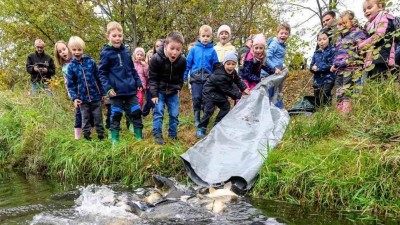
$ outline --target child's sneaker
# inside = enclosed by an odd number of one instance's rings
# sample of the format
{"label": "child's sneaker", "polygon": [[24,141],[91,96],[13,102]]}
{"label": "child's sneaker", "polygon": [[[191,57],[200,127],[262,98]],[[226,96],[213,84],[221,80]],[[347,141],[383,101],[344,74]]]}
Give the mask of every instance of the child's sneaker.
{"label": "child's sneaker", "polygon": [[89,141],[93,140],[92,139],[89,135],[84,135],[84,139],[88,140]]}
{"label": "child's sneaker", "polygon": [[343,105],[343,101],[339,101],[341,102],[337,103],[337,109],[340,113],[342,111]]}
{"label": "child's sneaker", "polygon": [[341,112],[346,114],[350,113],[352,108],[351,105],[351,101],[348,99],[344,99],[342,103],[343,103]]}
{"label": "child's sneaker", "polygon": [[198,129],[196,133],[196,137],[199,139],[201,139],[205,137],[206,129],[207,128],[201,127],[199,128]]}
{"label": "child's sneaker", "polygon": [[164,145],[165,143],[164,138],[163,140],[162,134],[156,134],[154,137],[155,142],[160,145]]}

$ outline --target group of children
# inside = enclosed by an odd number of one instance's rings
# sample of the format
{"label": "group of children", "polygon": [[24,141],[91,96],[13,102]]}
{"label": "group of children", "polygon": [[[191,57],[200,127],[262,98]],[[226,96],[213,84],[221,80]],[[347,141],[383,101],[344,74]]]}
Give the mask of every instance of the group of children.
{"label": "group of children", "polygon": [[316,99],[316,106],[320,106],[330,104],[332,100],[331,91],[336,83],[336,90],[337,108],[339,112],[346,113],[351,112],[351,102],[350,100],[352,89],[355,83],[362,83],[365,78],[361,76],[356,77],[354,72],[360,69],[365,70],[367,79],[384,79],[387,71],[394,68],[395,62],[394,61],[396,45],[394,41],[394,34],[396,31],[394,27],[394,16],[385,10],[385,2],[381,0],[365,0],[363,4],[364,15],[368,20],[363,29],[359,25],[353,11],[347,10],[340,13],[337,24],[334,23],[336,14],[330,10],[323,15],[323,20],[333,25],[324,27],[318,34],[318,48],[314,53],[310,67],[311,72],[314,74],[314,95]]}
{"label": "group of children", "polygon": [[[104,133],[102,113],[102,100],[108,98],[110,104],[106,128],[110,130],[112,143],[119,141],[120,122],[124,112],[137,139],[143,139],[142,131],[143,127],[142,116],[148,115],[153,106],[153,136],[157,144],[165,144],[162,129],[165,105],[169,115],[168,137],[173,140],[178,138],[179,112],[179,92],[182,88],[185,80],[189,80],[193,105],[194,123],[197,128],[196,137],[201,138],[205,136],[209,121],[217,106],[220,110],[213,125],[218,123],[230,110],[229,97],[237,101],[243,94],[247,94],[265,77],[275,74],[280,74],[285,67],[284,63],[286,43],[291,31],[290,26],[285,23],[278,26],[276,37],[267,40],[262,33],[252,36],[252,44],[243,54],[238,56],[235,48],[230,42],[232,36],[230,27],[226,25],[220,26],[217,33],[218,42],[214,47],[212,27],[206,25],[200,26],[198,39],[191,48],[186,58],[182,54],[184,43],[182,34],[174,31],[169,33],[165,40],[157,40],[153,49],[146,54],[144,48],[136,48],[132,57],[130,51],[123,43],[123,30],[118,22],[110,22],[107,26],[107,38],[109,42],[102,49],[99,66],[92,58],[83,54],[85,43],[81,38],[75,36],[70,38],[68,44],[60,41],[55,44],[55,52],[57,63],[62,69],[69,95],[76,108],[75,134],[78,139],[82,130],[84,138],[90,140],[91,127],[95,127],[99,140],[104,139]],[[367,32],[359,27],[352,11],[347,10],[341,13],[336,26],[327,26],[318,33],[318,48],[315,52],[309,69],[314,73],[314,88],[318,106],[331,103],[331,91],[336,81],[337,90],[336,94],[339,110],[347,112],[351,109],[349,89],[354,83],[353,77],[355,69],[360,68],[360,52],[366,52],[364,68],[374,64],[375,68],[368,70],[369,78],[390,68],[394,45],[389,46],[383,41],[388,33],[393,30],[391,22],[393,16],[384,10],[385,4],[379,0],[365,0],[364,5],[365,16],[369,19],[366,25]],[[378,58],[375,51],[363,50],[372,45],[381,46]],[[329,11],[326,21],[334,21],[334,14]],[[238,69],[238,61],[244,63]]]}
{"label": "group of children", "polygon": [[[130,51],[123,43],[123,33],[122,26],[116,22],[110,22],[107,26],[107,34],[108,44],[104,45],[101,52],[100,62],[98,66],[92,58],[84,54],[85,42],[79,37],[75,36],[71,37],[68,43],[62,41],[56,42],[54,52],[57,64],[62,70],[69,96],[74,103],[76,109],[75,118],[75,138],[79,139],[82,132],[85,139],[91,140],[91,128],[95,127],[99,140],[104,139],[104,130],[102,108],[102,101],[106,101],[107,109],[106,128],[110,130],[110,137],[114,143],[119,141],[120,122],[124,112],[134,134],[137,139],[143,139],[142,131],[143,127],[142,116],[148,115],[153,106],[153,134],[155,142],[161,145],[165,143],[162,133],[162,128],[165,106],[167,106],[169,115],[168,135],[170,139],[177,139],[177,130],[179,123],[179,92],[183,86],[185,78],[190,80],[192,99],[198,138],[204,137],[207,126],[216,106],[221,109],[214,123],[218,123],[230,110],[230,104],[228,96],[235,100],[241,99],[242,94],[247,94],[261,79],[262,68],[270,74],[277,73],[282,69],[285,44],[291,28],[287,25],[282,26],[278,29],[277,46],[271,44],[271,52],[280,52],[279,60],[274,59],[276,64],[267,64],[265,37],[261,34],[255,36],[253,46],[245,55],[238,56],[234,46],[230,43],[231,35],[231,30],[229,26],[223,24],[218,30],[218,37],[219,41],[215,47],[212,41],[213,35],[212,28],[206,24],[200,27],[198,41],[194,43],[186,58],[182,54],[184,43],[184,37],[178,32],[170,32],[165,40],[158,39],[153,49],[146,54],[144,49],[139,47],[135,49],[132,57]],[[242,58],[244,65],[240,70],[240,77],[236,71],[238,62]],[[285,37],[279,37],[280,30],[285,30]]]}

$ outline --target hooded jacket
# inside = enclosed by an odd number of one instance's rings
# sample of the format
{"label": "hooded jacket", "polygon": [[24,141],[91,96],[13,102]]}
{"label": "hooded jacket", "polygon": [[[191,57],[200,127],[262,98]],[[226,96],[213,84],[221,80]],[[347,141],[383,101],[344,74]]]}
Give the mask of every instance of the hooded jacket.
{"label": "hooded jacket", "polygon": [[261,80],[261,69],[262,69],[269,74],[274,74],[275,72],[273,68],[269,67],[266,63],[259,61],[255,61],[253,55],[252,51],[251,51],[246,54],[243,64],[243,66],[240,70],[240,75],[242,79],[253,83],[259,83]]}
{"label": "hooded jacket", "polygon": [[183,83],[183,78],[186,67],[186,60],[184,56],[180,55],[178,57],[174,62],[171,62],[164,52],[164,48],[162,45],[157,51],[157,53],[151,58],[149,68],[149,88],[152,98],[158,97],[158,94],[161,93],[166,95],[170,95],[175,94],[182,89]]}
{"label": "hooded jacket", "polygon": [[[310,65],[310,71],[314,74],[314,78],[316,82],[320,85],[327,83],[334,83],[335,79],[335,74],[329,70],[332,66],[334,58],[335,50],[331,45],[329,45],[324,49],[319,49],[315,51]],[[312,68],[315,64],[319,70],[313,72]]]}
{"label": "hooded jacket", "polygon": [[227,51],[232,51],[236,52],[236,48],[229,42],[224,45],[221,44],[221,42],[218,42],[214,47],[215,51],[216,51],[219,62],[222,62]]}
{"label": "hooded jacket", "polygon": [[102,49],[98,71],[101,82],[107,93],[113,88],[117,96],[128,96],[135,95],[137,87],[142,87],[141,81],[134,67],[133,61],[129,49],[122,44],[119,48],[115,48],[111,45],[104,45]]}
{"label": "hooded jacket", "polygon": [[284,62],[285,53],[286,49],[286,44],[284,43],[279,42],[278,38],[274,37],[271,41],[267,46],[267,59],[266,64],[275,71],[275,68],[282,69]]}
{"label": "hooded jacket", "polygon": [[185,72],[184,77],[186,80],[190,72],[190,82],[205,82],[208,76],[213,72],[212,69],[214,64],[219,62],[218,57],[213,45],[213,41],[205,45],[198,40],[189,53],[187,57],[187,63]]}
{"label": "hooded jacket", "polygon": [[[394,16],[386,11],[380,11],[376,16],[372,18],[365,24],[365,28],[368,33],[369,37],[360,43],[359,46],[360,49],[366,48],[367,52],[365,60],[365,68],[369,67],[372,64],[387,64],[390,66],[394,66],[395,62],[395,45],[392,38],[387,34],[394,36],[392,32],[396,30],[393,23]],[[379,53],[375,53],[375,55],[380,55],[375,60],[374,55],[374,51],[368,51],[367,47],[373,47],[370,45],[374,45],[374,49],[381,47]],[[386,37],[389,40],[384,41]]]}
{"label": "hooded jacket", "polygon": [[69,95],[72,100],[78,99],[85,103],[100,101],[102,97],[106,94],[102,86],[98,76],[96,64],[94,60],[90,57],[86,55],[83,55],[80,63],[75,57],[68,66],[67,79],[67,87]]}
{"label": "hooded jacket", "polygon": [[[227,100],[227,95],[233,99],[240,99],[242,95],[240,91],[244,91],[247,87],[237,73],[235,69],[232,74],[228,74],[225,70],[223,64],[218,64],[213,74],[207,80],[203,88],[203,99],[206,99],[206,101],[223,101]],[[238,87],[240,90],[239,92]]]}
{"label": "hooded jacket", "polygon": [[356,55],[359,55],[359,49],[358,44],[367,37],[365,31],[361,29],[354,25],[349,31],[343,34],[340,34],[336,43],[335,50],[335,57],[333,63],[334,66],[338,68],[338,72],[349,71],[353,71],[361,66],[357,62],[356,64],[357,59]]}

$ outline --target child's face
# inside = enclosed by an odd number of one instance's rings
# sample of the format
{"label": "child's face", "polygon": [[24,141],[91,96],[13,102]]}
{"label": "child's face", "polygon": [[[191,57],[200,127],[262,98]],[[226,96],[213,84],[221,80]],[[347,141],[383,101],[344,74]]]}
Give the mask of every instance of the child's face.
{"label": "child's face", "polygon": [[232,61],[228,61],[224,64],[224,68],[225,70],[228,74],[232,74],[236,67],[236,62]]}
{"label": "child's face", "polygon": [[323,28],[327,28],[333,25],[333,24],[335,20],[331,15],[327,15],[323,17]]}
{"label": "child's face", "polygon": [[166,55],[169,59],[172,62],[176,61],[176,60],[179,56],[181,53],[183,47],[181,43],[174,41],[170,41],[169,43],[165,45],[164,50]]}
{"label": "child's face", "polygon": [[325,49],[328,45],[329,43],[329,39],[327,35],[325,34],[320,34],[318,37],[318,44],[321,49]]}
{"label": "child's face", "polygon": [[83,48],[80,46],[74,45],[73,47],[72,45],[70,49],[72,54],[78,61],[81,60],[83,53]]}
{"label": "child's face", "polygon": [[69,61],[71,59],[71,55],[67,47],[64,43],[58,43],[56,47],[56,50],[59,57],[65,62],[65,61]]}
{"label": "child's face", "polygon": [[262,57],[263,55],[265,50],[265,46],[261,44],[257,44],[252,46],[254,54],[254,56],[258,57]]}
{"label": "child's face", "polygon": [[364,2],[363,6],[364,16],[368,19],[370,19],[376,16],[379,12],[383,10],[383,5],[376,2],[378,1],[375,0],[368,0]]}
{"label": "child's face", "polygon": [[279,42],[283,43],[284,42],[288,39],[289,35],[290,35],[288,30],[284,29],[283,29],[279,30],[279,31],[277,35]]}
{"label": "child's face", "polygon": [[212,33],[208,31],[209,32],[205,31],[202,31],[199,36],[199,39],[201,43],[205,45],[211,42],[212,37]]}
{"label": "child's face", "polygon": [[162,44],[162,42],[161,41],[157,41],[155,45],[156,49],[157,50]]}
{"label": "child's face", "polygon": [[113,47],[118,48],[120,48],[121,45],[123,40],[123,32],[118,30],[119,29],[115,29],[111,31],[110,32],[107,36],[108,41],[109,40]]}
{"label": "child's face", "polygon": [[341,33],[346,33],[352,28],[354,23],[353,20],[350,19],[349,16],[343,16],[345,17],[340,17],[337,25],[338,29]]}
{"label": "child's face", "polygon": [[219,41],[223,44],[225,44],[229,42],[229,33],[226,31],[221,31],[219,35]]}
{"label": "child's face", "polygon": [[138,51],[135,55],[136,60],[140,61],[144,61],[145,60],[145,56],[143,52]]}

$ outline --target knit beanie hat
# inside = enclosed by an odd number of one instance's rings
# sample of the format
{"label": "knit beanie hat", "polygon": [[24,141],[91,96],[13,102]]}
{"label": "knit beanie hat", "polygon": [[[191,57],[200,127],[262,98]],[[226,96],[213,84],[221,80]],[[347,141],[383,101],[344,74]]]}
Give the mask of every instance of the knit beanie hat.
{"label": "knit beanie hat", "polygon": [[135,48],[134,52],[135,56],[138,52],[142,52],[144,56],[145,54],[146,56],[146,53],[144,49],[140,47],[136,47],[138,48]]}
{"label": "knit beanie hat", "polygon": [[265,46],[266,44],[266,40],[264,35],[262,34],[256,34],[253,39],[253,46],[259,44],[261,44]]}
{"label": "knit beanie hat", "polygon": [[229,38],[231,38],[231,30],[229,26],[227,25],[221,25],[218,29],[217,36],[218,38],[220,34],[223,30],[224,31],[228,32]]}
{"label": "knit beanie hat", "polygon": [[236,64],[238,61],[238,57],[236,52],[234,51],[227,51],[225,54],[224,58],[223,59],[223,65],[228,61],[234,61]]}

